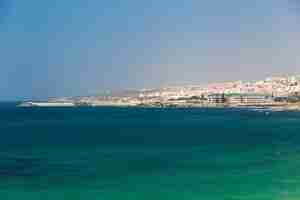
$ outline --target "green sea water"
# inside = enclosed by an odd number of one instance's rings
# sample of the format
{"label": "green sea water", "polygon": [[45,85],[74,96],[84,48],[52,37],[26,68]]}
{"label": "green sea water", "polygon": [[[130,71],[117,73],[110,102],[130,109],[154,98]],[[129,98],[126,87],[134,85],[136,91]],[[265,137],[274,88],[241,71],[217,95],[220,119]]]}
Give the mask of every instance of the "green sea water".
{"label": "green sea water", "polygon": [[1,103],[0,108],[0,200],[18,200],[22,199],[41,200],[164,200],[294,200],[300,199],[300,112],[286,112],[256,111],[244,109],[195,109],[113,108],[19,108],[12,104]]}

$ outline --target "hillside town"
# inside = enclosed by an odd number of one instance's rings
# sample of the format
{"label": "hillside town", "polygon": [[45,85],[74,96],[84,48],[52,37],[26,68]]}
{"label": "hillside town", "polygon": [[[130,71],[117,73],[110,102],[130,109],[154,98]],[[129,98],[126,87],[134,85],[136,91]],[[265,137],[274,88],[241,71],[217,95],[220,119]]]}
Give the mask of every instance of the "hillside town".
{"label": "hillside town", "polygon": [[122,95],[116,96],[110,95],[92,96],[72,98],[57,98],[51,99],[45,102],[26,102],[21,105],[26,106],[133,106],[156,107],[199,107],[222,106],[228,106],[232,107],[239,106],[267,106],[271,107],[294,106],[299,106],[300,98],[300,76],[288,76],[286,77],[271,77],[264,80],[248,82],[240,81],[213,83],[201,86],[197,85],[190,86],[168,87],[153,89],[144,89],[139,91],[133,92],[129,95]]}

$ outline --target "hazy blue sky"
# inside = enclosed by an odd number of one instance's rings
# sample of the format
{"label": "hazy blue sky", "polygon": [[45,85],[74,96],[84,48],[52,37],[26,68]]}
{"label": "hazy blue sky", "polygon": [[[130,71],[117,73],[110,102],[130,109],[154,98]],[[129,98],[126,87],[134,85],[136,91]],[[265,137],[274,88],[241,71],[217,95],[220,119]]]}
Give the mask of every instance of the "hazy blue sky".
{"label": "hazy blue sky", "polygon": [[259,79],[270,75],[300,73],[300,4],[295,0],[229,0],[225,1],[215,0],[142,0],[57,0],[46,1],[36,0],[0,0],[0,100],[55,96],[92,94],[107,89],[156,87],[164,85],[193,84],[227,80],[246,79]]}

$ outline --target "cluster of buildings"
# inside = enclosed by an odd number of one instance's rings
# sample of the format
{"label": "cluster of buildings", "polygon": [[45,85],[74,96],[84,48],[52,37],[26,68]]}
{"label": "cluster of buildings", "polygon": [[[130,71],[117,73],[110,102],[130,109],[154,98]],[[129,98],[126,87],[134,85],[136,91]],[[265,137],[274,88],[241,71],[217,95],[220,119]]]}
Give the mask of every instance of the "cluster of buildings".
{"label": "cluster of buildings", "polygon": [[63,99],[52,99],[45,102],[27,102],[22,105],[33,106],[157,106],[161,107],[168,106],[213,106],[217,105],[240,106],[270,106],[287,104],[293,102],[300,102],[300,76],[292,76],[288,77],[273,77],[260,81],[247,82],[239,81],[218,83],[214,83],[205,85],[199,85],[175,87],[168,87],[156,89],[146,89],[124,96],[92,96]]}
{"label": "cluster of buildings", "polygon": [[171,87],[158,89],[141,91],[138,99],[144,104],[152,104],[156,102],[160,102],[164,104],[174,104],[213,105],[218,104],[255,106],[256,105],[274,105],[286,103],[292,100],[295,101],[300,100],[300,76],[293,76],[289,77],[272,77],[261,81],[245,82],[241,81],[218,83],[209,84],[204,86]]}

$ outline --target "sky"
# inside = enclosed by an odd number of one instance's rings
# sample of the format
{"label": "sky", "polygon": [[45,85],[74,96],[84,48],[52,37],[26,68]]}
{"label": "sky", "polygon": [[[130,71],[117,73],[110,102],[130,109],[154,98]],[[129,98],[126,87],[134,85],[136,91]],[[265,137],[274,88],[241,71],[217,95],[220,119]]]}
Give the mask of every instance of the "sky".
{"label": "sky", "polygon": [[234,80],[256,80],[275,75],[287,75],[300,74],[300,3],[295,0],[229,0],[225,1],[215,0],[204,1],[194,0],[112,0],[108,1],[76,0],[53,0],[49,1],[31,0],[0,0],[0,100],[11,100],[43,98],[61,96],[73,96],[97,94],[107,90],[150,88],[164,86],[196,84]]}

